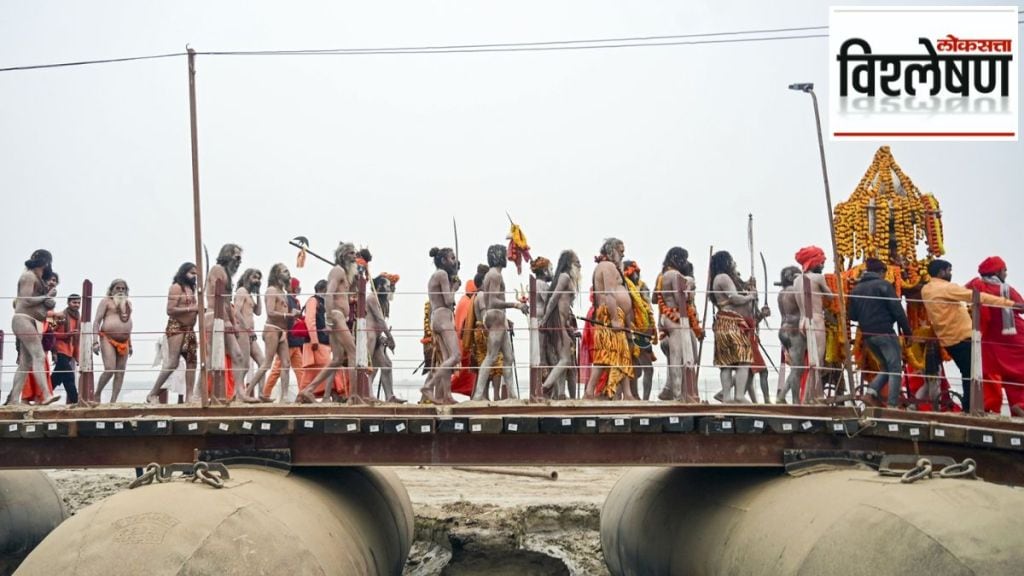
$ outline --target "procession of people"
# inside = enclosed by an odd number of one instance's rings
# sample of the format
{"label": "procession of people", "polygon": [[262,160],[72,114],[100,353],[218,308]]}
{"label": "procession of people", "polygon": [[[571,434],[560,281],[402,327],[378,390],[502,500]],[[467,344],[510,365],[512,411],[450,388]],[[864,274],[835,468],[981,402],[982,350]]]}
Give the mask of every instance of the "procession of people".
{"label": "procession of people", "polygon": [[[627,258],[624,240],[609,237],[599,246],[589,287],[590,308],[582,317],[574,309],[577,294],[585,285],[575,250],[562,250],[554,270],[546,257],[532,258],[530,272],[537,279],[533,300],[517,292],[510,300],[503,273],[507,264],[524,255],[515,245],[491,245],[460,300],[460,262],[453,248],[432,248],[429,254],[437,270],[427,279],[426,327],[430,334],[420,403],[454,404],[453,389],[475,400],[518,398],[510,311],[535,315],[539,332],[542,395],[549,399],[647,400],[651,393],[651,370],[660,349],[666,359],[667,375],[657,400],[701,403],[697,378],[707,319],[698,317],[696,301],[705,296],[713,309],[710,331],[720,386],[716,399],[724,403],[776,402],[826,403],[822,385],[830,377],[826,353],[836,294],[825,279],[826,252],[815,245],[801,248],[782,272],[778,296],[780,361],[791,373],[779,382],[774,400],[763,385],[760,399],[753,382],[760,371],[767,382],[766,351],[758,327],[772,312],[759,298],[756,280],[741,278],[729,251],[711,254],[707,291],[698,290],[688,249],[678,246],[668,248],[652,289],[640,279],[640,264]],[[146,401],[157,402],[168,379],[184,365],[184,402],[195,402],[206,384],[211,403],[272,402],[274,384],[280,382],[280,399],[306,403],[337,401],[357,404],[378,402],[367,383],[379,376],[386,402],[404,402],[394,394],[391,357],[396,345],[388,321],[398,275],[369,276],[369,251],[341,241],[333,252],[334,267],[303,306],[298,300],[300,285],[283,262],[274,264],[266,274],[267,288],[261,293],[263,273],[249,268],[236,279],[243,257],[242,247],[227,243],[220,251],[206,281],[207,316],[200,323],[196,265],[181,263],[168,290],[159,372]],[[70,404],[78,401],[74,375],[83,330],[103,366],[92,401],[80,400],[81,405],[95,405],[108,383],[112,383],[111,403],[119,399],[132,346],[133,308],[126,279],[112,280],[89,327],[79,320],[80,295],[71,295],[66,310],[56,311],[56,276],[48,250],[36,250],[27,261],[19,283],[13,323],[19,351],[18,368],[6,404],[54,402],[53,386],[64,386]],[[951,263],[932,259],[921,296],[934,339],[962,373],[962,408],[970,404],[971,320],[965,306],[976,288],[982,303],[982,350],[986,408],[998,412],[1005,392],[1012,415],[1024,416],[1024,299],[1006,283],[1007,269],[1001,257],[989,257],[979,267],[979,276],[963,287],[953,284]],[[889,263],[868,257],[847,298],[848,318],[857,324],[862,348],[875,359],[876,369],[862,366],[862,385],[850,385],[866,405],[908,406],[909,391],[904,389],[904,359],[915,339],[900,297],[886,276]],[[207,382],[196,381],[199,329],[204,330],[209,372]],[[357,281],[366,289],[365,324],[357,323]],[[357,331],[365,330],[368,344],[357,352]],[[255,316],[267,313],[262,332],[257,334]],[[47,351],[53,351],[55,373],[50,375]],[[52,331],[56,345],[44,346],[45,335]]]}

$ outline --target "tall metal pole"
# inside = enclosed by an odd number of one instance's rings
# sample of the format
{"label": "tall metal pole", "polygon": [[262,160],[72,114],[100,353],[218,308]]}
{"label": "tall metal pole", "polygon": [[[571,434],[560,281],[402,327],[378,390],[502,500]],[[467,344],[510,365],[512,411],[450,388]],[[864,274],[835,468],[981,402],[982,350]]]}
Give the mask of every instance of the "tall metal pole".
{"label": "tall metal pole", "polygon": [[201,210],[199,172],[195,76],[195,52],[191,47],[187,47],[188,61],[188,74],[190,117],[191,151],[193,191],[194,223],[194,239],[195,261],[197,274],[196,295],[198,306],[198,320],[199,328],[198,332],[200,359],[200,367],[198,379],[202,404],[205,408],[209,403],[209,396],[207,386],[207,366],[208,358],[206,340],[206,334],[203,324],[205,320],[205,294],[201,224]]}
{"label": "tall metal pole", "polygon": [[[828,219],[835,269],[839,306],[838,322],[840,327],[839,337],[843,346],[844,356],[844,369],[852,392],[855,388],[851,360],[851,348],[847,332],[848,328],[845,304],[845,291],[842,262],[838,253],[833,216],[833,209],[824,148],[819,106],[815,92],[811,89],[804,90],[811,95],[814,110],[822,171],[827,209]],[[836,391],[838,397],[843,391],[841,381],[837,386]]]}

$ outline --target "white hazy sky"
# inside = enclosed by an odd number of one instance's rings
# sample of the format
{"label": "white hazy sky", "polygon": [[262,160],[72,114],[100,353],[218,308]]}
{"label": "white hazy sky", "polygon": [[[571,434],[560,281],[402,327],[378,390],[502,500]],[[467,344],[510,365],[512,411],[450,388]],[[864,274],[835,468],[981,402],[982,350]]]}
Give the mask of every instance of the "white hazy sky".
{"label": "white hazy sky", "polygon": [[[536,254],[555,259],[562,248],[577,249],[587,269],[604,236],[619,236],[651,282],[668,247],[689,248],[701,284],[709,245],[733,251],[742,271],[749,270],[745,236],[747,212],[755,216],[756,247],[768,259],[772,281],[800,246],[815,243],[831,252],[810,98],[785,89],[790,82],[813,81],[827,103],[827,38],[756,43],[519,53],[287,57],[199,57],[197,79],[204,240],[213,254],[228,240],[245,247],[243,266],[266,270],[277,260],[294,264],[295,251],[285,242],[298,234],[308,236],[314,249],[329,253],[340,239],[371,246],[375,270],[401,274],[400,290],[422,292],[432,268],[428,248],[452,243],[451,218],[458,218],[463,266],[470,271],[507,232],[506,209],[522,225]],[[0,74],[0,186],[2,190],[0,296],[12,297],[23,262],[36,247],[51,249],[67,295],[90,277],[101,292],[114,277],[126,277],[135,298],[137,331],[163,330],[163,296],[179,263],[193,258],[186,60],[182,58]],[[828,2],[689,1],[604,1],[426,2],[383,2],[3,2],[0,20],[0,67],[182,51],[186,42],[198,50],[292,49],[486,43],[659,35],[824,25],[828,22]],[[892,143],[895,157],[920,188],[942,201],[948,251],[958,280],[967,281],[980,259],[997,252],[1007,260],[1012,282],[1024,283],[1020,236],[1024,143]],[[825,143],[835,202],[848,197],[881,143]],[[411,368],[419,361],[423,295],[399,296],[392,308],[395,328],[410,329],[399,341],[397,366]],[[297,275],[308,292],[327,268],[312,260]],[[0,327],[10,328],[10,305],[0,307]],[[135,361],[148,366],[151,342],[142,348]],[[527,279],[505,273],[510,289]],[[6,366],[13,362],[13,343],[8,341]]]}

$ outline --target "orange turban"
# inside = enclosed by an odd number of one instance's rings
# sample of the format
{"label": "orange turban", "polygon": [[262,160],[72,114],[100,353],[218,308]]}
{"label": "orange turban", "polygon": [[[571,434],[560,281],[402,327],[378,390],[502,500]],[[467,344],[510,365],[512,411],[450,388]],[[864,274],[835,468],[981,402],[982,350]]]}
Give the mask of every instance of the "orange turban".
{"label": "orange turban", "polygon": [[551,262],[547,258],[543,257],[537,257],[532,260],[531,265],[531,271],[536,272],[539,270],[544,270],[550,268]]}
{"label": "orange turban", "polygon": [[474,280],[472,278],[466,282],[465,289],[465,295],[471,295],[477,292],[477,288]]}
{"label": "orange turban", "polygon": [[823,265],[827,259],[824,252],[821,248],[814,246],[809,246],[800,249],[795,255],[796,261],[801,265],[803,272],[807,272],[814,268]]}
{"label": "orange turban", "polygon": [[1004,260],[998,256],[991,256],[982,261],[978,268],[978,273],[983,276],[988,276],[995,275],[1007,267]]}

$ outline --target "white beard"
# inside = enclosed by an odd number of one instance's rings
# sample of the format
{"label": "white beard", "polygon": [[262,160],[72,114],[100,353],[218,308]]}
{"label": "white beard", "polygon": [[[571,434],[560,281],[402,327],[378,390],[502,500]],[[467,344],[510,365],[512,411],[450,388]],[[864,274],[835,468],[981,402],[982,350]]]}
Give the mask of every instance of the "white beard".
{"label": "white beard", "polygon": [[579,265],[574,265],[570,268],[569,275],[571,280],[573,284],[574,291],[580,285],[581,277],[581,269]]}
{"label": "white beard", "polygon": [[354,261],[347,264],[344,268],[348,284],[352,286],[358,272],[358,264]]}
{"label": "white beard", "polygon": [[114,303],[119,312],[124,312],[126,306],[129,302],[127,295],[123,294],[115,294],[111,297]]}

